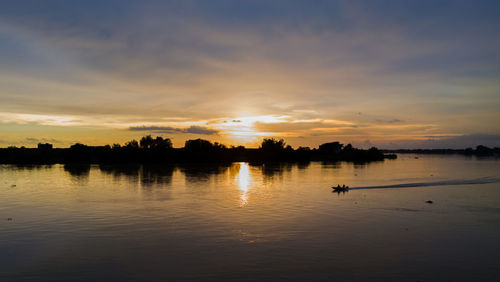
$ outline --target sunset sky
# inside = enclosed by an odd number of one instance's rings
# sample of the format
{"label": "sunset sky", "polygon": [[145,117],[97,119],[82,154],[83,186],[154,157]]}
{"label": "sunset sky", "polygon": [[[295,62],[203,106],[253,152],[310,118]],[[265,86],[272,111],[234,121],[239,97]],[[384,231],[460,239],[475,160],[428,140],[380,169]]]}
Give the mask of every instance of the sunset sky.
{"label": "sunset sky", "polygon": [[317,146],[322,143],[336,140],[362,147],[377,146],[383,148],[461,147],[478,145],[500,146],[500,1],[90,1],[4,1],[0,9],[0,146],[34,146],[39,142],[51,142],[57,147],[65,147],[76,142],[94,145],[120,143],[149,134],[171,138],[175,146],[182,146],[186,139],[202,138],[227,144],[254,146],[264,137],[282,137],[292,146]]}

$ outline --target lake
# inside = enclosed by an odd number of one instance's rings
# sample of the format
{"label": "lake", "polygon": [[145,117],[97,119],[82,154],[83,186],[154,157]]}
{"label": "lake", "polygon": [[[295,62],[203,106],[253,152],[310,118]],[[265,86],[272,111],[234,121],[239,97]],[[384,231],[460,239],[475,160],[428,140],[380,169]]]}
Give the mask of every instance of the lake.
{"label": "lake", "polygon": [[[291,164],[284,163],[256,165],[246,163],[216,164],[90,166],[80,165],[22,166],[0,165],[0,281],[498,281],[500,277],[500,160],[450,155],[442,156],[401,154],[398,159],[364,164],[315,162]],[[346,184],[353,188],[345,193],[333,193],[330,186]]]}

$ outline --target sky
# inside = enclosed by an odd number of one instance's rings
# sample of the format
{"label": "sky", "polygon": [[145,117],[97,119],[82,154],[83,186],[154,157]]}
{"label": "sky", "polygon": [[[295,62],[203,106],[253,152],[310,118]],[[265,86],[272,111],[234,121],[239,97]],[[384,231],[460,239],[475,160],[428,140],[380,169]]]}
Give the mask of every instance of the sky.
{"label": "sky", "polygon": [[232,145],[256,147],[263,138],[282,138],[293,147],[304,146],[316,147],[324,142],[339,141],[360,147],[399,148],[462,148],[481,144],[500,147],[500,1],[233,1],[94,1],[5,1],[0,10],[0,146],[34,146],[40,142],[66,147],[77,142],[93,145],[121,143],[147,135],[170,137],[176,147],[183,146],[185,140],[200,138]]}

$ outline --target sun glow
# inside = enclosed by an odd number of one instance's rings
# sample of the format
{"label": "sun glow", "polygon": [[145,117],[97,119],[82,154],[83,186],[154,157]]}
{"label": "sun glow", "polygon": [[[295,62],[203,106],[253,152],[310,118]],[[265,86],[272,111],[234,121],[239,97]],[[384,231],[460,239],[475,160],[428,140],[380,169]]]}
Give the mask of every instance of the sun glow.
{"label": "sun glow", "polygon": [[247,116],[229,119],[224,120],[213,124],[213,127],[220,130],[229,135],[233,139],[245,143],[250,143],[258,141],[261,137],[273,135],[273,132],[259,132],[254,129],[254,125],[258,122],[263,123],[279,123],[286,122],[286,118],[289,116],[281,116],[265,115],[263,116]]}

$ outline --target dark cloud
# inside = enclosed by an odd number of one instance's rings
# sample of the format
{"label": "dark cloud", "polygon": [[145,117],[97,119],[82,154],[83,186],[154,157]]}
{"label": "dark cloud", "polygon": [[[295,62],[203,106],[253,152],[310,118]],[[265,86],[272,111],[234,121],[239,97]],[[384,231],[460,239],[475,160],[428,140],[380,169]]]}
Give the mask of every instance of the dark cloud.
{"label": "dark cloud", "polygon": [[57,143],[61,143],[62,141],[56,139],[50,138],[42,138],[42,141],[45,142]]}
{"label": "dark cloud", "polygon": [[156,133],[167,133],[171,134],[184,133],[194,134],[207,135],[214,135],[218,133],[218,131],[217,130],[205,127],[197,126],[191,126],[187,128],[180,128],[165,126],[138,126],[136,127],[130,127],[129,130],[132,131],[148,131]]}
{"label": "dark cloud", "polygon": [[399,123],[403,122],[402,120],[398,119],[393,119],[387,120],[381,119],[377,119],[376,122],[383,123]]}
{"label": "dark cloud", "polygon": [[61,141],[56,139],[50,138],[40,138],[29,137],[25,138],[26,141],[32,143],[43,143],[47,142],[52,143],[60,143]]}
{"label": "dark cloud", "polygon": [[211,135],[217,134],[218,132],[217,130],[199,126],[192,126],[186,129],[185,130],[186,133],[196,134]]}

